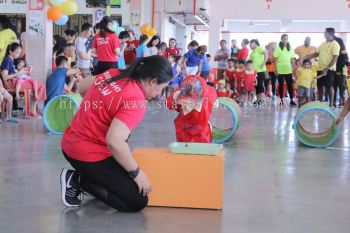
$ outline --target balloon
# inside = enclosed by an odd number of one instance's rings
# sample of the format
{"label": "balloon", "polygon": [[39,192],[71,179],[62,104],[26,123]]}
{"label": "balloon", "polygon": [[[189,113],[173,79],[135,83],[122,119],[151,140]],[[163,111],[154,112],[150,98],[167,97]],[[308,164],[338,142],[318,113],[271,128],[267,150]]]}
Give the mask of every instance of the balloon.
{"label": "balloon", "polygon": [[151,28],[149,24],[143,24],[141,28],[141,33],[143,34],[147,34],[148,32]]}
{"label": "balloon", "polygon": [[53,21],[57,21],[60,20],[62,15],[62,11],[60,7],[55,6],[51,6],[53,7],[50,7],[47,13],[48,20],[49,19]]}
{"label": "balloon", "polygon": [[65,25],[68,21],[68,16],[64,14],[63,13],[60,19],[61,20],[55,21],[54,22],[55,24],[59,26],[61,26]]}
{"label": "balloon", "polygon": [[50,0],[48,1],[52,4],[50,5],[59,6],[61,5],[63,1],[61,0]]}
{"label": "balloon", "polygon": [[118,35],[123,31],[124,31],[126,30],[122,27],[118,27],[116,31],[116,32]]}
{"label": "balloon", "polygon": [[72,15],[76,13],[78,8],[77,4],[73,1],[72,0],[68,0],[68,1],[63,2],[61,6],[59,7],[62,9],[63,13],[68,15]]}
{"label": "balloon", "polygon": [[147,35],[151,36],[151,37],[157,34],[157,32],[155,28],[153,28],[149,29],[149,31],[147,33]]}

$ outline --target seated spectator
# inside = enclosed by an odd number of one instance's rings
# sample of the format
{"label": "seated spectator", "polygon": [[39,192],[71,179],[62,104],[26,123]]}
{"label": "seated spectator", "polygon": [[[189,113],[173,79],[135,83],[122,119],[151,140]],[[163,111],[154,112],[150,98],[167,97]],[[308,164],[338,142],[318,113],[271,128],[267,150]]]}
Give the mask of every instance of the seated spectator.
{"label": "seated spectator", "polygon": [[[46,103],[50,101],[53,97],[64,94],[64,92],[71,92],[71,91],[73,87],[74,83],[78,81],[77,77],[80,73],[80,69],[73,69],[69,68],[68,63],[68,59],[64,56],[60,56],[56,58],[56,65],[57,67],[50,76],[47,81],[46,88],[47,86],[47,98]],[[70,76],[70,80],[67,86],[66,82],[66,78]]]}
{"label": "seated spectator", "polygon": [[166,51],[167,49],[167,44],[165,42],[161,42],[157,47],[158,51],[157,49],[157,55],[161,55],[162,56],[167,57]]}
{"label": "seated spectator", "polygon": [[68,65],[71,69],[74,65],[74,62],[72,61],[75,61],[76,55],[75,49],[75,45],[70,43],[67,43],[63,48],[57,51],[58,56],[62,56],[62,55],[66,57],[68,61]]}
{"label": "seated spectator", "polygon": [[37,101],[38,99],[38,84],[36,80],[30,78],[32,77],[28,76],[31,74],[32,68],[31,66],[27,67],[25,61],[22,59],[16,59],[15,61],[16,71],[19,72],[21,71],[24,72],[17,76],[15,83],[16,89],[16,98],[17,100],[20,99],[19,93],[22,85],[23,84],[26,82],[28,82],[33,86],[34,96],[34,101]]}
{"label": "seated spectator", "polygon": [[[18,123],[18,121],[14,118],[12,116],[13,98],[6,90],[3,86],[3,85],[0,79],[0,106],[2,106],[4,100],[5,102],[6,100],[6,117],[3,116],[4,112],[1,112],[2,116],[2,118],[6,121],[4,122],[13,123]],[[2,119],[0,119],[0,123],[2,123]]]}

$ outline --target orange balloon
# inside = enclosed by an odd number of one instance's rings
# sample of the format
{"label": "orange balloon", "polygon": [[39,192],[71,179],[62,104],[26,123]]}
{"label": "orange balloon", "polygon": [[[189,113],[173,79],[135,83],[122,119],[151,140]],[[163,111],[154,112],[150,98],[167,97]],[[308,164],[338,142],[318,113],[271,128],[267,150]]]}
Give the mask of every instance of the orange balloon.
{"label": "orange balloon", "polygon": [[157,32],[155,28],[153,28],[149,29],[150,30],[146,33],[150,36],[153,36],[157,34]]}
{"label": "orange balloon", "polygon": [[49,19],[53,21],[57,21],[60,20],[61,17],[63,12],[62,11],[60,7],[56,6],[51,6],[53,7],[50,7],[47,13],[48,20]]}

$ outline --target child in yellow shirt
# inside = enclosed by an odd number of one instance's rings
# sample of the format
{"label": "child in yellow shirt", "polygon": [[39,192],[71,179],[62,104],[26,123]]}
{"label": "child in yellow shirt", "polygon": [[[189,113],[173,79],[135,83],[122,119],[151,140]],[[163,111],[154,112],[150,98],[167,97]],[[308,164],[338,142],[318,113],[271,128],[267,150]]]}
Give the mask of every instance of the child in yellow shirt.
{"label": "child in yellow shirt", "polygon": [[298,70],[296,83],[298,99],[298,105],[299,109],[303,104],[310,102],[311,90],[313,90],[316,84],[316,80],[320,78],[325,75],[323,75],[317,76],[317,74],[313,68],[312,70],[312,64],[310,60],[306,59],[303,61],[303,65],[302,68]]}

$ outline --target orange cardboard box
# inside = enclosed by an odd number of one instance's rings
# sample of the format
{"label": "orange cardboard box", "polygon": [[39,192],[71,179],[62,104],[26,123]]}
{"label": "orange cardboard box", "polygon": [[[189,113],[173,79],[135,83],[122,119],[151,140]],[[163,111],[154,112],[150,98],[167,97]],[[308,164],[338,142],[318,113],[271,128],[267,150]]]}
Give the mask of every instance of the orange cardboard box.
{"label": "orange cardboard box", "polygon": [[132,153],[140,168],[146,173],[152,184],[152,191],[149,197],[149,206],[181,207],[190,208],[218,209],[222,209],[223,197],[224,165],[224,151],[222,150],[218,156],[172,154],[168,148],[136,148]]}

